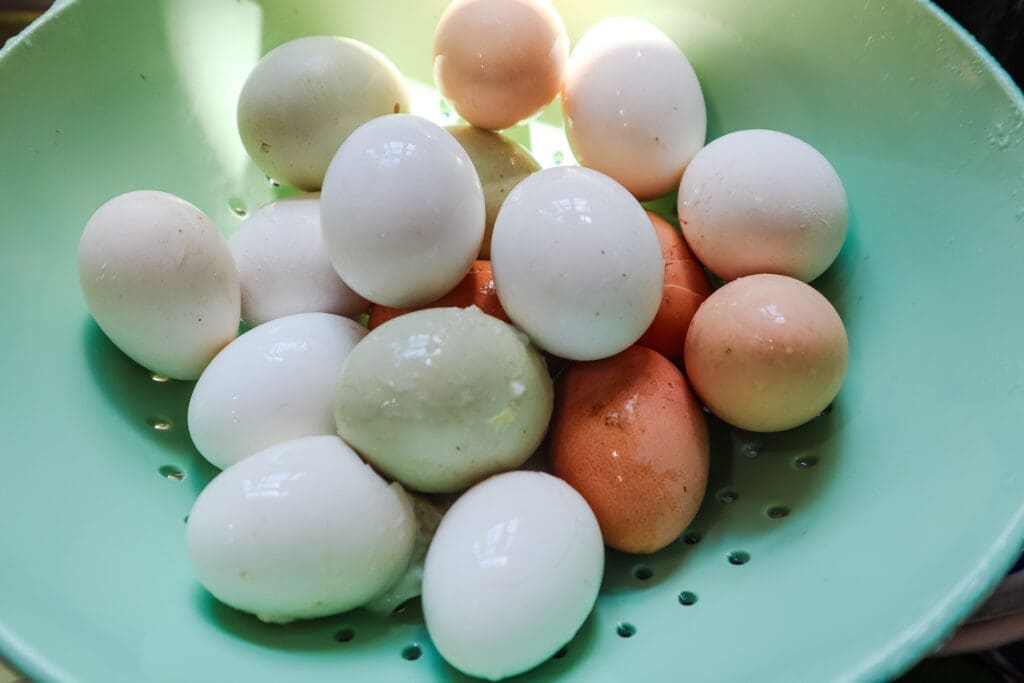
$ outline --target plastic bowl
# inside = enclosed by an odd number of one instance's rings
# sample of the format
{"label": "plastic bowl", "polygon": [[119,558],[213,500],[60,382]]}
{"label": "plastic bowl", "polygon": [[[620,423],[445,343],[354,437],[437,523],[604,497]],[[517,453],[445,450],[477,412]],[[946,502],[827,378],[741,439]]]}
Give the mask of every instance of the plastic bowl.
{"label": "plastic bowl", "polygon": [[[804,138],[826,154],[845,181],[852,209],[851,235],[837,263],[817,283],[846,318],[852,348],[849,378],[831,412],[797,431],[762,438],[714,424],[714,472],[706,504],[688,536],[651,558],[611,554],[601,597],[592,616],[564,653],[526,677],[530,680],[832,681],[881,679],[898,673],[936,646],[990,589],[1020,550],[1024,527],[1020,430],[1024,401],[1021,250],[1024,233],[1024,108],[1020,92],[966,34],[930,5],[909,0],[563,2],[558,4],[574,38],[600,17],[628,13],[652,20],[673,36],[692,60],[707,95],[711,137],[746,127],[776,128]],[[196,494],[214,473],[195,453],[184,427],[190,384],[157,382],[115,350],[89,318],[78,290],[75,257],[80,231],[93,210],[109,197],[132,189],[159,188],[192,200],[230,233],[243,213],[280,194],[247,160],[235,130],[234,108],[241,81],[260,54],[283,40],[305,34],[338,33],[366,40],[392,57],[410,78],[430,83],[430,35],[444,0],[375,2],[210,0],[70,0],[58,5],[0,54],[0,310],[4,314],[0,412],[4,459],[0,500],[0,648],[30,676],[53,680],[214,681],[460,680],[431,646],[416,606],[384,620],[357,613],[283,627],[269,626],[217,604],[196,584],[185,559],[182,522]],[[568,161],[553,108],[539,122],[514,132],[549,164]],[[420,111],[445,119],[435,95],[420,96]]]}

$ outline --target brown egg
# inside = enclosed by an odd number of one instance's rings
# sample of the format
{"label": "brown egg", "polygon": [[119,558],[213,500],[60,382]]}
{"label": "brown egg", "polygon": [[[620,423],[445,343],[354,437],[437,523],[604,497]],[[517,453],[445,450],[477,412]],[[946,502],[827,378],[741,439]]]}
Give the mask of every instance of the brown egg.
{"label": "brown egg", "polygon": [[567,66],[569,41],[564,24],[551,3],[545,0],[454,0],[442,15],[434,35],[434,77],[441,94],[450,100],[459,114],[473,126],[493,130],[507,128],[536,113],[552,101],[563,86]]}
{"label": "brown egg", "polygon": [[465,278],[451,291],[440,299],[423,306],[408,308],[394,308],[375,304],[371,309],[368,322],[369,329],[373,329],[387,321],[410,312],[426,308],[443,307],[459,307],[464,308],[475,305],[487,314],[508,322],[510,322],[498,299],[493,280],[490,260],[476,260]]}
{"label": "brown egg", "polygon": [[711,294],[711,288],[703,268],[687,245],[680,232],[658,215],[647,211],[658,236],[665,262],[665,272],[663,296],[657,315],[649,328],[637,343],[657,351],[673,361],[682,361],[685,335],[693,317],[700,305]]}
{"label": "brown egg", "polygon": [[669,360],[646,347],[633,346],[615,356],[597,361],[572,363],[556,384],[555,406],[550,435],[550,449],[553,472],[574,487],[587,501],[598,519],[606,545],[626,552],[652,553],[668,545],[682,533],[698,511],[706,489],[709,463],[709,446],[705,418],[683,375]]}
{"label": "brown egg", "polygon": [[447,129],[466,151],[476,170],[483,189],[485,204],[485,232],[479,254],[480,259],[489,259],[491,237],[498,212],[508,194],[520,181],[542,168],[524,147],[499,133],[463,125],[451,127]]}
{"label": "brown egg", "polygon": [[708,297],[694,317],[685,341],[685,363],[687,374],[694,389],[711,411],[726,422],[746,430],[765,432],[783,431],[805,423],[825,409],[838,393],[846,372],[848,357],[848,341],[840,316],[825,297],[803,282],[786,276],[761,274],[740,278],[725,285]]}

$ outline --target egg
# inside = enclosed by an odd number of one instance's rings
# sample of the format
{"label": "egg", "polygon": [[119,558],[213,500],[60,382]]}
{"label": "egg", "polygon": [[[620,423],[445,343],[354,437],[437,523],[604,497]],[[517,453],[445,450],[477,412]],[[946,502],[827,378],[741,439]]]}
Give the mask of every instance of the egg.
{"label": "egg", "polygon": [[310,194],[276,201],[261,208],[248,217],[229,238],[228,242],[240,276],[242,319],[252,327],[286,315],[309,312],[323,312],[357,318],[368,310],[369,302],[351,290],[337,274],[328,256],[321,234],[319,194]]}
{"label": "egg", "polygon": [[436,301],[422,307],[408,308],[392,308],[384,306],[372,306],[368,321],[368,327],[372,329],[394,318],[422,308],[455,307],[466,308],[474,305],[483,312],[506,322],[509,321],[497,297],[490,261],[476,260],[466,277],[450,292]]}
{"label": "egg", "polygon": [[203,489],[192,508],[185,527],[188,557],[199,581],[219,601],[271,623],[320,617],[356,608],[379,596],[398,580],[407,567],[414,548],[416,524],[410,502],[398,484],[389,485],[336,436],[314,436],[284,442],[257,453],[223,471]]}
{"label": "egg", "polygon": [[700,305],[711,292],[710,284],[702,267],[688,247],[680,232],[658,215],[647,211],[657,234],[665,263],[664,284],[661,303],[653,322],[637,343],[652,349],[674,361],[682,361],[685,335],[693,316]]}
{"label": "egg", "polygon": [[814,418],[834,400],[843,382],[848,362],[848,340],[842,320],[829,301],[812,287],[793,278],[770,273],[739,278],[716,290],[701,306],[694,317],[685,341],[685,369],[693,388],[710,410],[721,419],[739,428],[757,432],[776,432],[796,427]]}
{"label": "egg", "polygon": [[576,634],[593,607],[603,575],[604,554],[598,522],[582,497],[562,481],[545,473],[520,471],[495,476],[476,486],[458,499],[443,519],[428,552],[424,570],[422,605],[428,633],[437,650],[452,666],[469,675],[495,680],[522,673],[545,661]]}
{"label": "egg", "polygon": [[762,273],[780,274],[809,282],[824,272],[836,258],[846,238],[848,223],[848,203],[841,180],[828,160],[810,145],[795,137],[772,130],[743,130],[719,137],[696,155],[683,176],[678,193],[678,210],[683,233],[690,247],[705,266],[724,280]]}
{"label": "egg", "polygon": [[360,127],[339,148],[328,170],[321,195],[321,216],[324,241],[334,267],[348,286],[374,303],[394,307],[410,307],[426,304],[446,294],[465,277],[479,251],[484,232],[485,208],[481,184],[467,153],[447,131],[423,118],[406,114],[380,117]]}
{"label": "egg", "polygon": [[542,356],[518,330],[472,307],[425,309],[396,318],[371,331],[346,359],[338,385],[335,407],[338,434],[379,471],[414,490],[434,493],[460,491],[492,474],[521,466],[542,441],[550,418],[554,391]]}
{"label": "egg", "polygon": [[271,50],[253,68],[240,93],[237,110],[239,134],[248,154],[264,173],[281,182],[306,190],[319,190],[329,164],[338,148],[354,130],[367,121],[382,115],[410,111],[409,96],[402,75],[389,59],[372,47],[354,39],[332,36],[309,36],[290,41]]}
{"label": "egg", "polygon": [[103,204],[86,223],[78,248],[78,267],[80,287],[87,306],[100,328],[121,351],[151,372],[174,379],[189,380],[197,378],[216,353],[236,336],[240,317],[240,281],[229,248],[213,222],[200,209],[171,194],[157,191],[135,191],[120,195]]}
{"label": "egg", "polygon": [[571,364],[559,377],[550,440],[551,471],[578,491],[589,504],[599,522],[605,544],[621,551],[633,553],[654,553],[678,538],[697,514],[706,489],[709,466],[709,440],[704,416],[684,377],[669,360],[649,348],[633,346],[617,355],[603,360]]}
{"label": "egg", "polygon": [[553,100],[563,85],[568,57],[569,39],[561,18],[550,2],[543,0],[454,0],[443,13],[435,30],[433,50],[435,82],[442,95],[450,100],[461,117],[475,127],[494,130],[507,128],[538,112]]}
{"label": "egg", "polygon": [[574,48],[569,63],[563,95],[563,112],[566,134],[572,150],[580,164],[600,171],[617,180],[640,200],[653,199],[676,189],[685,167],[704,144],[707,124],[705,104],[699,81],[690,63],[674,42],[653,25],[635,18],[613,17],[601,21],[586,32]]}
{"label": "egg", "polygon": [[455,126],[447,129],[466,151],[474,166],[481,181],[485,203],[485,232],[479,255],[480,259],[490,259],[490,245],[494,222],[501,205],[515,185],[532,173],[539,171],[541,167],[525,148],[501,134],[468,126]]}
{"label": "egg", "polygon": [[596,171],[575,167],[557,167],[540,171],[523,180],[510,194],[497,216],[492,242],[492,268],[499,298],[509,318],[541,348],[555,355],[574,360],[591,360],[614,355],[636,342],[652,323],[661,302],[665,267],[658,238],[642,206],[620,184]]}
{"label": "egg", "polygon": [[335,384],[342,365],[350,352],[366,334],[366,329],[350,319],[323,313],[302,313],[276,319],[256,327],[240,336],[220,352],[201,375],[193,391],[188,408],[188,429],[193,442],[202,455],[215,466],[225,468],[254,453],[281,442],[300,437],[335,434],[333,410]]}

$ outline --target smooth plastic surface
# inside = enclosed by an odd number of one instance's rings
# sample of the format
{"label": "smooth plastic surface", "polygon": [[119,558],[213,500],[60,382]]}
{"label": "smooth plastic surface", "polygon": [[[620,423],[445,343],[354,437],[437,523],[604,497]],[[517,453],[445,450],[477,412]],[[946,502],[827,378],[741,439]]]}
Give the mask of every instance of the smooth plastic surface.
{"label": "smooth plastic surface", "polygon": [[[911,0],[635,2],[564,0],[558,3],[574,40],[600,16],[628,13],[653,21],[680,43],[701,79],[708,105],[710,137],[756,125],[796,134],[823,152],[844,180],[851,206],[850,236],[836,264],[816,283],[844,315],[851,343],[849,378],[830,413],[799,431],[761,438],[712,425],[713,469],[708,499],[692,529],[699,543],[678,542],[650,559],[611,554],[598,607],[563,657],[547,663],[525,680],[874,680],[895,674],[932,649],[995,583],[1020,549],[1024,527],[1020,427],[1024,406],[1022,234],[1024,230],[1024,106],[1020,94],[974,43],[931,7]],[[171,191],[198,205],[229,234],[243,211],[282,193],[249,163],[235,130],[234,109],[240,84],[260,53],[292,36],[335,32],[367,41],[391,57],[408,76],[429,84],[431,31],[444,1],[363,3],[194,0],[139,2],[83,0],[61,3],[0,55],[0,277],[3,479],[0,501],[0,651],[32,676],[63,681],[293,680],[461,680],[430,645],[415,606],[386,620],[357,613],[285,627],[267,626],[215,603],[197,584],[186,563],[183,516],[213,471],[194,451],[184,428],[189,384],[157,382],[115,350],[89,318],[78,290],[74,249],[89,214],[111,196],[140,187]],[[547,165],[570,157],[551,128],[538,124],[512,132]],[[414,110],[443,119],[436,95],[414,87]],[[558,123],[557,102],[540,122]]]}

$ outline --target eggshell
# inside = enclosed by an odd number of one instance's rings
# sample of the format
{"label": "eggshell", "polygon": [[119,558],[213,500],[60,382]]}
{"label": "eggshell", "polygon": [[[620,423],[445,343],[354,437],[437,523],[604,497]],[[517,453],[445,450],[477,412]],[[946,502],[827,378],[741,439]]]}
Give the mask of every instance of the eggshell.
{"label": "eggshell", "polygon": [[85,302],[100,328],[128,357],[153,372],[174,379],[196,379],[217,352],[237,335],[240,313],[240,281],[229,248],[214,224],[200,209],[175,196],[159,191],[136,191],[117,196],[100,207],[87,222],[78,249],[79,280]]}
{"label": "eggshell", "polygon": [[458,500],[443,519],[427,555],[424,573],[422,603],[427,629],[433,644],[447,661],[462,672],[491,680],[517,675],[545,661],[576,634],[594,605],[603,574],[604,556],[599,526],[583,498],[563,481],[544,473],[519,471],[498,475],[474,487]]}
{"label": "eggshell", "polygon": [[333,36],[309,36],[289,41],[270,51],[256,65],[243,86],[238,102],[237,119],[241,140],[256,165],[272,178],[305,190],[319,190],[329,164],[338,148],[356,128],[377,116],[410,111],[408,90],[399,71],[387,57],[372,47],[353,39]]}
{"label": "eggshell", "polygon": [[693,316],[700,305],[711,292],[710,284],[703,269],[688,247],[680,232],[659,216],[647,211],[657,234],[665,263],[665,273],[662,299],[654,321],[637,343],[652,349],[674,361],[682,361],[685,335]]}
{"label": "eggshell", "polygon": [[405,572],[415,545],[416,523],[409,500],[398,485],[389,485],[336,436],[314,436],[281,443],[239,462],[218,475],[202,490],[187,519],[186,536],[188,556],[198,579],[218,600],[272,623],[319,617],[359,607],[386,591]]}
{"label": "eggshell", "polygon": [[540,165],[525,148],[501,134],[468,126],[455,126],[447,129],[467,152],[479,176],[484,194],[486,215],[484,236],[479,255],[480,259],[490,259],[490,245],[493,228],[499,209],[513,188],[527,176],[541,169]]}
{"label": "eggshell", "polygon": [[373,303],[394,307],[409,307],[427,304],[446,294],[464,278],[479,252],[484,230],[485,212],[483,193],[477,174],[466,152],[450,134],[437,125],[417,116],[403,114],[380,117],[358,128],[338,150],[325,178],[321,198],[322,234],[334,267],[347,285]]}
{"label": "eggshell", "polygon": [[352,349],[367,333],[366,329],[350,319],[323,313],[305,313],[279,318],[254,328],[239,337],[221,351],[202,374],[193,391],[188,410],[189,433],[196,447],[205,458],[217,467],[224,468],[254,453],[280,442],[300,437],[335,433],[333,412],[335,384],[343,363]]}
{"label": "eggshell", "polygon": [[434,77],[441,94],[452,102],[458,114],[474,127],[496,130],[507,128],[536,113],[553,100],[563,85],[570,43],[564,24],[551,3],[544,0],[454,0],[441,16],[434,35]]}
{"label": "eggshell", "polygon": [[575,167],[556,167],[534,173],[515,187],[498,214],[492,241],[492,267],[499,298],[509,317],[542,349],[567,359],[590,360],[615,355],[638,340],[654,320],[662,295],[665,268],[656,232],[640,204],[621,185],[594,170]]}
{"label": "eggshell", "polygon": [[371,308],[367,327],[372,329],[396,317],[425,308],[456,307],[464,308],[475,306],[485,313],[504,321],[510,322],[497,297],[490,261],[476,260],[465,278],[450,292],[436,301],[421,307],[407,308],[392,308],[378,305]]}
{"label": "eggshell", "polygon": [[575,488],[587,501],[599,521],[605,543],[618,550],[634,553],[654,553],[675,540],[687,527],[699,510],[706,488],[709,464],[709,441],[704,416],[682,373],[666,358],[646,347],[634,346],[615,356],[598,361],[574,363],[559,377],[550,441],[552,472]]}
{"label": "eggshell", "polygon": [[773,273],[811,281],[825,271],[838,255],[847,234],[848,204],[841,180],[827,159],[810,145],[792,136],[771,130],[745,130],[728,134],[708,144],[694,158],[683,177],[678,192],[678,211],[684,236],[698,258],[714,273],[725,280],[761,273]]}
{"label": "eggshell", "polygon": [[309,312],[324,312],[356,318],[369,309],[369,302],[351,290],[339,277],[330,261],[321,234],[319,194],[314,194],[283,199],[263,206],[247,218],[228,240],[241,280],[241,307],[243,320],[252,327],[286,315]]}
{"label": "eggshell", "polygon": [[704,98],[696,74],[685,56],[671,39],[653,25],[635,18],[613,17],[601,21],[586,32],[575,47],[569,62],[563,96],[563,112],[567,137],[573,152],[580,164],[600,171],[614,178],[641,200],[653,199],[676,189],[685,167],[704,144],[707,124]]}
{"label": "eggshell", "polygon": [[550,419],[553,389],[542,356],[517,329],[472,307],[426,309],[398,317],[374,329],[352,352],[343,366],[334,409],[339,434],[381,472],[416,490],[435,493],[460,491],[492,474],[522,465],[540,444]]}
{"label": "eggshell", "polygon": [[840,316],[825,297],[801,281],[780,275],[762,274],[740,278],[721,287],[704,302],[693,319],[685,341],[685,367],[691,385],[709,409],[726,422],[746,430],[761,432],[776,432],[796,427],[815,417],[833,401],[842,385],[848,363],[848,341]]}

